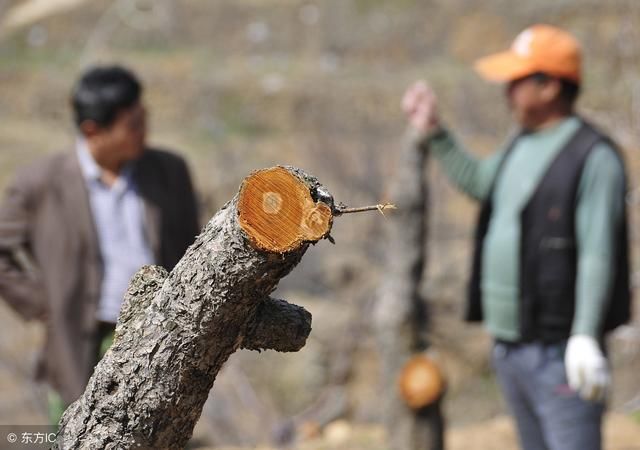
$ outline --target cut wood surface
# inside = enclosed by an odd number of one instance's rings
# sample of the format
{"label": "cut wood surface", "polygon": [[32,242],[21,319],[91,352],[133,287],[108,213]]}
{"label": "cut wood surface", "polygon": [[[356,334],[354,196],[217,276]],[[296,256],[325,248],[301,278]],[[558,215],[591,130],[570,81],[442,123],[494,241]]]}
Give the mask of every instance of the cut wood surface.
{"label": "cut wood surface", "polygon": [[287,275],[299,262],[309,245],[328,235],[332,224],[333,198],[314,178],[293,167],[278,167],[255,172],[245,180],[238,195],[224,206],[209,222],[171,273],[155,266],[144,266],[131,280],[117,324],[114,343],[97,366],[83,395],[67,409],[61,421],[56,449],[182,449],[188,441],[219,370],[231,354],[238,349],[296,351],[303,347],[311,328],[311,315],[303,308],[269,297],[281,278]]}
{"label": "cut wood surface", "polygon": [[409,407],[415,410],[419,410],[431,405],[440,398],[443,393],[445,386],[444,380],[441,372],[435,361],[426,354],[417,354],[408,361],[402,369],[398,381],[398,386],[402,398]]}
{"label": "cut wood surface", "polygon": [[238,208],[240,224],[255,245],[262,250],[281,253],[292,250],[305,241],[318,241],[330,231],[333,216],[331,207],[325,203],[314,201],[307,186],[301,183],[297,177],[283,167],[260,170],[247,178],[241,187]]}

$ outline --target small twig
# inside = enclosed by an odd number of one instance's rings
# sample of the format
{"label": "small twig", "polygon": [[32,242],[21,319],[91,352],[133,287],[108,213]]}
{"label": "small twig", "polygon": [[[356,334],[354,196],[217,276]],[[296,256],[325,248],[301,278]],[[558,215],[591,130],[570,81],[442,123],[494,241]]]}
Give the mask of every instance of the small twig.
{"label": "small twig", "polygon": [[342,205],[338,206],[334,212],[334,216],[339,216],[345,214],[363,212],[369,211],[373,211],[377,210],[385,217],[385,210],[394,210],[398,208],[395,205],[390,203],[383,203],[385,204],[380,204],[369,206],[348,208],[348,207]]}

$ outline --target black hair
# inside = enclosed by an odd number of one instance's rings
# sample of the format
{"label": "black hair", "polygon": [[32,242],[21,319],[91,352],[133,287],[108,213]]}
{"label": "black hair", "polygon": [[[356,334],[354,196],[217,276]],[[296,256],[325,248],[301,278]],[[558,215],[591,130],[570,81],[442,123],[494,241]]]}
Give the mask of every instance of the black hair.
{"label": "black hair", "polygon": [[76,83],[72,91],[71,98],[75,124],[79,127],[85,120],[91,120],[95,122],[101,127],[108,127],[113,123],[118,112],[132,106],[140,100],[142,89],[142,85],[131,71],[119,66],[100,66],[91,68],[84,73]]}
{"label": "black hair", "polygon": [[576,101],[580,93],[580,85],[574,81],[565,78],[552,76],[542,72],[538,72],[529,76],[539,83],[545,83],[553,79],[557,79],[561,83],[560,98],[567,105],[572,106]]}

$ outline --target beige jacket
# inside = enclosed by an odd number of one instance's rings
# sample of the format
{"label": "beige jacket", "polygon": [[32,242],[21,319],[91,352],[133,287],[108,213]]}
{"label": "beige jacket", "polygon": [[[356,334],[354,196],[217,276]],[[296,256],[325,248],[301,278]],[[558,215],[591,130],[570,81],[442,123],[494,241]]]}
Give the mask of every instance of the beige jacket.
{"label": "beige jacket", "polygon": [[[100,290],[103,267],[87,192],[75,151],[50,156],[19,172],[7,189],[5,198],[0,207],[0,296],[24,318],[45,320],[46,338],[37,372],[38,378],[47,380],[61,395],[67,405],[81,395],[95,364],[96,324],[95,314]],[[163,151],[148,149],[136,163],[134,177],[144,204],[146,233],[158,264],[170,270],[182,256],[199,231],[196,203],[189,173],[184,161],[176,155]]]}

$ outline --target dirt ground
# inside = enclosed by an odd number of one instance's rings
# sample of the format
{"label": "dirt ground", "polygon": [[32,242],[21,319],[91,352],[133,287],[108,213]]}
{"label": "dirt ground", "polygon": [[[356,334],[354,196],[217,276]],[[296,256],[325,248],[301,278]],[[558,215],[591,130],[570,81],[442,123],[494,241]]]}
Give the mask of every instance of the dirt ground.
{"label": "dirt ground", "polygon": [[[518,450],[517,441],[510,418],[506,416],[499,416],[493,419],[467,426],[455,427],[449,429],[446,436],[446,449],[451,450]],[[384,439],[384,432],[380,426],[359,426],[351,427],[347,422],[339,421],[327,426],[322,435],[291,447],[301,450],[386,450],[385,446],[381,443]],[[606,419],[605,432],[605,450],[640,450],[640,423],[628,416],[617,413],[610,413]],[[245,448],[231,447],[221,448],[217,447],[216,450],[249,450]],[[258,447],[257,450],[277,450],[269,447]],[[213,448],[201,448],[197,450],[213,450]]]}

